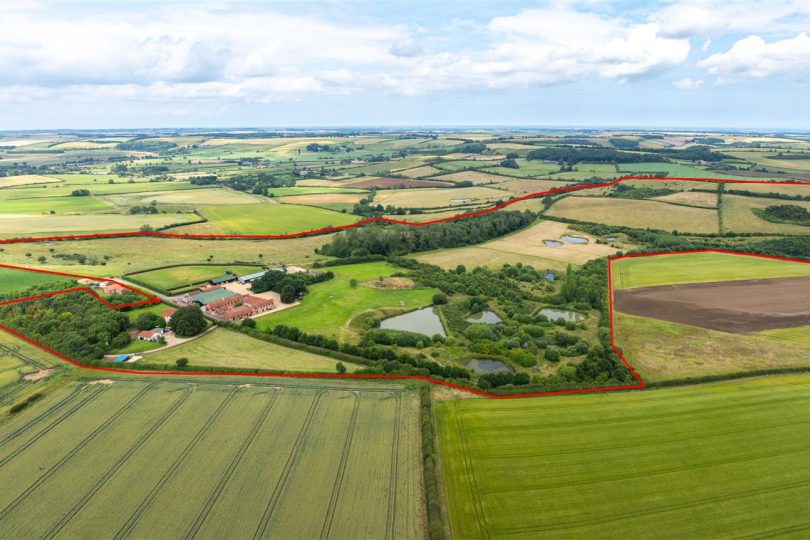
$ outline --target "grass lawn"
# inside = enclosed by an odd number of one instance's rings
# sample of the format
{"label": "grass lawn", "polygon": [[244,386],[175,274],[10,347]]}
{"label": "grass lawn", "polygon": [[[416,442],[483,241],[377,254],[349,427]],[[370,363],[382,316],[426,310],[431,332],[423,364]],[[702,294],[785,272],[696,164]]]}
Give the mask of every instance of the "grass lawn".
{"label": "grass lawn", "polygon": [[701,233],[713,233],[718,231],[718,219],[716,210],[671,205],[654,201],[577,196],[564,198],[555,203],[548,212],[549,215],[587,222],[641,228],[650,228],[668,231],[674,230]]}
{"label": "grass lawn", "polygon": [[153,313],[159,316],[167,309],[168,309],[172,306],[163,303],[159,303],[133,308],[122,312],[127,315],[127,316],[131,322],[135,322],[140,315],[146,313]]}
{"label": "grass lawn", "polygon": [[75,280],[69,277],[10,269],[0,267],[0,295],[11,294],[23,291],[33,286],[48,283],[58,283],[65,288],[69,288],[75,285]]}
{"label": "grass lawn", "polygon": [[260,235],[267,234],[286,234],[318,229],[352,223],[358,220],[357,216],[350,215],[318,208],[294,205],[274,204],[250,204],[246,205],[212,206],[201,209],[201,214],[206,218],[224,234]]}
{"label": "grass lawn", "polygon": [[[196,366],[211,366],[235,368],[277,370],[307,372],[335,372],[335,367],[339,360],[295,349],[284,347],[257,339],[235,331],[218,328],[204,336],[191,341],[144,357],[143,362],[159,364],[174,364],[177,359],[183,357],[188,358],[190,369]],[[349,373],[364,367],[343,361]]]}
{"label": "grass lawn", "polygon": [[351,289],[350,280],[355,279],[360,283],[383,276],[388,276],[401,270],[383,262],[370,263],[327,268],[335,274],[334,279],[310,286],[310,291],[304,298],[300,305],[275,313],[271,312],[257,319],[258,328],[271,328],[279,324],[297,327],[304,332],[335,336],[344,336],[348,330],[348,323],[353,317],[365,311],[386,307],[397,308],[401,307],[413,309],[429,304],[435,291],[431,289],[405,289],[383,290],[360,285]]}
{"label": "grass lawn", "polygon": [[256,273],[263,269],[258,266],[242,266],[226,265],[220,266],[190,265],[160,269],[137,274],[132,276],[148,285],[168,290],[189,288],[224,274],[226,270],[230,270],[238,276]]}
{"label": "grass lawn", "polygon": [[614,289],[671,284],[691,283],[805,276],[810,275],[810,263],[806,264],[747,256],[721,253],[688,253],[620,259],[612,263]]}
{"label": "grass lawn", "polygon": [[761,536],[796,533],[800,537],[807,526],[806,509],[810,501],[810,455],[806,427],[810,413],[810,375],[792,375],[650,391],[514,400],[446,400],[437,404],[441,456],[453,536],[459,538],[536,538],[540,537],[691,538]]}
{"label": "grass lawn", "polygon": [[156,349],[162,346],[162,345],[156,342],[139,340],[135,339],[126,346],[120,349],[109,352],[112,354],[140,353]]}

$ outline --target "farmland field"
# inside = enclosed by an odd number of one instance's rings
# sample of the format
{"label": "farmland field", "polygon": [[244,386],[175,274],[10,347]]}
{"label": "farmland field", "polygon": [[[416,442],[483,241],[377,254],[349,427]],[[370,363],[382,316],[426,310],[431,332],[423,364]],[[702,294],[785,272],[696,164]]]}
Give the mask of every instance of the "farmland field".
{"label": "farmland field", "polygon": [[394,289],[388,290],[359,285],[355,289],[351,288],[350,281],[355,278],[359,283],[366,281],[389,276],[398,270],[385,263],[367,263],[363,264],[329,267],[336,276],[331,280],[310,286],[310,291],[299,305],[274,313],[273,312],[256,319],[259,328],[271,328],[277,325],[295,326],[305,332],[336,336],[349,333],[348,324],[352,318],[363,312],[383,308],[401,308],[413,309],[430,304],[434,289]]}
{"label": "farmland field", "polygon": [[[416,394],[400,385],[334,381],[180,379],[154,377],[135,380],[123,378],[68,384],[0,426],[0,528],[10,537],[79,537],[92,530],[96,537],[195,537],[210,538],[319,537],[368,538],[397,537],[416,538],[424,535]],[[357,507],[363,508],[363,520],[357,520]]]}
{"label": "farmland field", "polygon": [[675,230],[700,233],[717,232],[718,226],[717,212],[712,209],[705,209],[671,205],[647,200],[612,199],[583,196],[584,197],[565,197],[554,204],[549,211],[548,215],[588,222],[639,228],[650,228],[668,231]]}
{"label": "farmland field", "polygon": [[[145,356],[143,362],[173,365],[178,358],[189,358],[189,366],[209,366],[237,368],[305,372],[319,372],[334,373],[338,360],[323,356],[266,342],[234,331],[218,328],[202,337],[174,347]],[[347,371],[352,372],[364,367],[344,361]]]}
{"label": "farmland field", "polygon": [[[724,226],[726,230],[737,232],[753,232],[783,234],[810,234],[810,227],[801,225],[777,223],[765,220],[755,214],[752,209],[762,209],[775,205],[783,205],[787,204],[801,206],[810,210],[810,201],[786,201],[775,199],[745,197],[734,195],[723,195],[723,214]],[[810,195],[810,187],[805,192]]]}
{"label": "farmland field", "polygon": [[63,276],[18,270],[8,268],[0,267],[0,295],[9,295],[13,297],[15,293],[26,290],[33,286],[48,283],[57,283],[67,289],[75,283],[75,279]]}
{"label": "farmland field", "polygon": [[48,176],[36,175],[19,175],[17,176],[13,176],[0,178],[0,188],[3,188],[33,184],[39,184],[60,182],[60,179]]}
{"label": "farmland field", "polygon": [[259,196],[224,188],[204,188],[184,190],[149,192],[150,191],[110,195],[104,196],[105,199],[122,206],[150,203],[154,201],[158,204],[218,205],[237,204],[247,204],[259,202],[270,202],[266,198]]}
{"label": "farmland field", "polygon": [[260,266],[242,266],[226,265],[220,266],[190,265],[166,268],[140,273],[134,276],[139,281],[143,282],[148,286],[152,286],[166,290],[171,290],[185,288],[190,288],[198,284],[222,275],[229,270],[238,276],[255,273],[262,270]]}
{"label": "farmland field", "polygon": [[188,221],[197,217],[192,214],[162,214],[146,215],[102,214],[80,215],[47,215],[25,214],[0,214],[0,234],[7,236],[13,236],[51,232],[68,233],[92,233],[104,231],[135,231],[146,225],[153,227],[160,227]]}
{"label": "farmland field", "polygon": [[652,200],[663,202],[708,208],[717,208],[718,196],[714,193],[683,191],[653,198]]}
{"label": "farmland field", "polygon": [[[210,221],[207,225],[213,225],[223,234],[259,235],[268,234],[283,234],[323,228],[351,223],[358,220],[357,216],[349,215],[322,209],[282,204],[252,204],[246,205],[210,206],[201,209],[201,214]],[[188,230],[180,230],[180,232],[193,232],[193,228]]]}
{"label": "farmland field", "polygon": [[441,207],[464,204],[482,204],[501,199],[505,199],[509,196],[508,192],[485,187],[471,187],[467,188],[425,189],[393,190],[378,193],[374,200],[374,204],[391,205],[398,207],[413,208],[420,208]]}
{"label": "farmland field", "polygon": [[502,402],[486,400],[443,401],[437,405],[441,451],[452,532],[456,538],[553,537],[649,537],[653,528],[655,537],[711,537],[762,536],[793,532],[802,535],[807,526],[804,511],[810,499],[810,470],[805,465],[810,456],[804,427],[810,414],[810,375],[795,375],[743,380],[692,387],[629,393],[587,395]]}
{"label": "farmland field", "polygon": [[649,256],[622,259],[612,262],[614,289],[685,283],[695,283],[706,282],[806,276],[810,275],[810,264],[723,253],[708,252]]}
{"label": "farmland field", "polygon": [[112,206],[95,197],[87,196],[78,197],[69,196],[65,197],[42,197],[8,200],[2,202],[2,214],[46,214],[50,213],[63,214],[81,214],[114,209]]}

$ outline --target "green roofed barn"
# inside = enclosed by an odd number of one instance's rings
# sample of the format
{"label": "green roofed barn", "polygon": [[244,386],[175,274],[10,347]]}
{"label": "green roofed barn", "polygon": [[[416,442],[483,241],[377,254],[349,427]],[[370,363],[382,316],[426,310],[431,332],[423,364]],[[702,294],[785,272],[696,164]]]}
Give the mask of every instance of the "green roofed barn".
{"label": "green roofed barn", "polygon": [[206,306],[207,304],[233,296],[236,294],[223,288],[218,288],[188,296],[189,300],[202,306]]}

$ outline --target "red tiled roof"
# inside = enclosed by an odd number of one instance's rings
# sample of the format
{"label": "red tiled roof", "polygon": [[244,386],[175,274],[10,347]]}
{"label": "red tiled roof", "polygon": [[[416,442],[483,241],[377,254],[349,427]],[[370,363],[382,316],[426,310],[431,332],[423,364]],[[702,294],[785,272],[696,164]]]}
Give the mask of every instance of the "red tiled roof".
{"label": "red tiled roof", "polygon": [[255,308],[260,307],[271,306],[275,305],[273,299],[267,299],[256,296],[251,295],[247,295],[242,298],[243,303]]}
{"label": "red tiled roof", "polygon": [[236,308],[226,311],[222,313],[222,317],[226,319],[236,319],[236,318],[248,316],[253,313],[253,308],[249,306],[241,306]]}
{"label": "red tiled roof", "polygon": [[171,308],[167,308],[169,309],[164,310],[161,316],[165,319],[165,318],[170,317],[176,312],[176,309]]}
{"label": "red tiled roof", "polygon": [[155,336],[157,332],[150,330],[143,330],[145,331],[141,331],[138,335],[139,338],[150,339]]}

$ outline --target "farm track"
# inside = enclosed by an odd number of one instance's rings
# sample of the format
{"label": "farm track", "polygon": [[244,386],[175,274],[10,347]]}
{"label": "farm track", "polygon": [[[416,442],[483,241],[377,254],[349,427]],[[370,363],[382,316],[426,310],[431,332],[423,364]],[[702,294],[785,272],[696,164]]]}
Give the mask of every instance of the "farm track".
{"label": "farm track", "polygon": [[142,397],[152,389],[156,383],[153,383],[147,385],[139,392],[119,408],[100,425],[67,453],[45,473],[42,475],[16,498],[4,508],[0,512],[0,522],[21,504],[44,483],[55,474],[68,462],[99,435],[121,420],[123,414]]}
{"label": "farm track", "polygon": [[333,488],[320,536],[321,540],[329,537],[330,532],[342,485],[356,427],[361,397],[358,392],[353,392],[355,399],[347,433],[343,448],[336,478],[333,484]]}
{"label": "farm track", "polygon": [[402,400],[401,395],[393,395],[394,399],[396,400],[394,425],[392,442],[391,459],[391,465],[389,475],[389,492],[388,507],[386,523],[386,540],[393,540],[395,532],[397,497],[398,472],[400,437],[400,430],[402,411]]}
{"label": "farm track", "polygon": [[104,389],[101,388],[90,394],[72,408],[55,420],[47,427],[40,431],[25,443],[0,461],[0,470],[18,455],[38,441],[48,433],[74,414],[80,410],[88,403],[95,399],[99,395],[104,392]]}
{"label": "farm track", "polygon": [[78,395],[83,388],[80,386],[76,386],[70,394],[41,414],[36,416],[4,437],[0,442],[0,449],[10,440],[15,438],[35,424],[47,417],[56,412],[68,403]]}
{"label": "farm track", "polygon": [[45,369],[53,366],[43,363],[27,356],[20,352],[20,348],[18,347],[0,344],[0,356],[12,356],[17,358],[26,364],[36,367],[39,369]]}
{"label": "farm track", "polygon": [[478,528],[481,534],[481,537],[487,539],[491,537],[488,527],[485,520],[485,514],[480,496],[481,492],[475,474],[475,469],[471,461],[472,454],[469,445],[463,420],[463,415],[456,412],[456,424],[458,431],[460,441],[464,450],[462,454],[466,472],[472,483],[473,501],[477,520]]}
{"label": "farm track", "polygon": [[222,475],[218,483],[207,499],[205,504],[186,535],[185,538],[189,540],[197,536],[198,533],[223,491],[262,427],[278,399],[282,391],[278,390],[272,396],[257,417],[251,429]]}
{"label": "farm track", "polygon": [[130,460],[137,450],[147,442],[151,437],[185,402],[193,392],[193,388],[189,387],[185,390],[183,395],[164,413],[133,444],[102,476],[91,488],[86,491],[62,517],[58,522],[42,536],[49,539],[55,537],[84,507],[107,482],[112,479],[113,475]]}
{"label": "farm track", "polygon": [[199,442],[205,435],[227,406],[233,399],[238,391],[238,387],[234,387],[231,391],[224,399],[178,456],[177,456],[168,470],[166,471],[126,522],[114,536],[115,540],[120,540],[129,536],[141,517],[154,500],[157,495],[180,467]]}
{"label": "farm track", "polygon": [[322,397],[326,392],[326,390],[319,390],[314,397],[298,435],[288,456],[285,466],[269,500],[258,526],[254,534],[254,539],[259,539],[264,537],[272,515],[289,478],[293,468],[298,459],[304,441],[307,437],[309,430]]}

